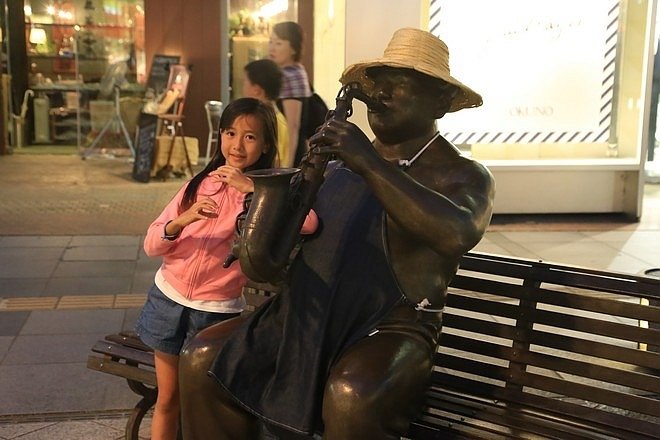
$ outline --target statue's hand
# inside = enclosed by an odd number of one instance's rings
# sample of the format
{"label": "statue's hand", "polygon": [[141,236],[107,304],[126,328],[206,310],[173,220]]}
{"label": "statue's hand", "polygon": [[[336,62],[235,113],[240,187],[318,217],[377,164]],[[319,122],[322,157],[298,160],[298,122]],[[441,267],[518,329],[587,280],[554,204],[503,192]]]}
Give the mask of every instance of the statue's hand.
{"label": "statue's hand", "polygon": [[330,119],[310,139],[310,146],[312,153],[323,154],[336,154],[341,158],[347,167],[357,173],[361,173],[368,165],[369,161],[378,155],[371,142],[364,133],[352,122]]}

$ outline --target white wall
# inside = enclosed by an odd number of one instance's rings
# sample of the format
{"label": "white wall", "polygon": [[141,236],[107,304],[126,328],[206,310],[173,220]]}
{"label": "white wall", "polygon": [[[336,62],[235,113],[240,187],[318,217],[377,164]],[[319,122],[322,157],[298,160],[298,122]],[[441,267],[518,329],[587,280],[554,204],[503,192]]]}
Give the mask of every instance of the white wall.
{"label": "white wall", "polygon": [[[403,27],[412,27],[428,29],[429,0],[315,0],[315,58],[314,65],[316,90],[323,97],[330,108],[334,107],[334,100],[340,87],[339,79],[345,67],[356,62],[381,56],[394,31]],[[362,128],[368,135],[373,136],[366,121],[366,108],[357,101],[354,106],[355,113],[351,120]]]}

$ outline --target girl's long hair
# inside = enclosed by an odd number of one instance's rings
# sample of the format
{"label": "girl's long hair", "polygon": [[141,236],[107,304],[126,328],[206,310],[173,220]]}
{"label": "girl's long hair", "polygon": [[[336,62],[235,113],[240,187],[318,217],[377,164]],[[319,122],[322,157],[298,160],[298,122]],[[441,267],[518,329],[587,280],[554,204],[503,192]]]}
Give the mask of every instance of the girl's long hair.
{"label": "girl's long hair", "polygon": [[261,123],[264,139],[267,149],[254,164],[246,168],[244,172],[272,167],[277,154],[277,126],[276,117],[272,106],[257,99],[251,98],[240,98],[230,103],[223,112],[220,119],[218,140],[218,144],[214,155],[205,168],[192,178],[185,189],[183,197],[179,207],[179,213],[183,212],[195,203],[198,189],[202,181],[208,176],[210,172],[225,164],[226,160],[222,153],[221,142],[222,138],[221,133],[230,128],[238,116],[251,115],[257,118]]}

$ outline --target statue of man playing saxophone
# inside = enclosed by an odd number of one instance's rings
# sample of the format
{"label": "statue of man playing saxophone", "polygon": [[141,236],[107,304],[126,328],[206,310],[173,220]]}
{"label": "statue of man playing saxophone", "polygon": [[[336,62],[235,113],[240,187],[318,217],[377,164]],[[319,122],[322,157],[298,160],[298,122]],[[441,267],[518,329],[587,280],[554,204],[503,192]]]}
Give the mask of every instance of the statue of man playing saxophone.
{"label": "statue of man playing saxophone", "polygon": [[436,120],[451,112],[481,105],[481,96],[449,74],[447,45],[430,33],[406,27],[395,32],[382,57],[348,66],[341,78],[342,84],[360,90],[354,96],[368,104],[368,121],[376,137],[373,142],[354,124],[346,120],[347,112],[330,118],[310,140],[310,156],[339,158],[335,165],[327,168],[312,205],[321,222],[316,234],[306,239],[290,265],[282,291],[248,317],[226,321],[200,332],[184,351],[181,360],[182,426],[185,439],[259,439],[264,428],[280,439],[302,439],[318,433],[328,440],[399,439],[419,410],[429,380],[440,331],[447,286],[457,270],[460,257],[480,241],[491,218],[495,182],[487,169],[466,156],[437,132]]}

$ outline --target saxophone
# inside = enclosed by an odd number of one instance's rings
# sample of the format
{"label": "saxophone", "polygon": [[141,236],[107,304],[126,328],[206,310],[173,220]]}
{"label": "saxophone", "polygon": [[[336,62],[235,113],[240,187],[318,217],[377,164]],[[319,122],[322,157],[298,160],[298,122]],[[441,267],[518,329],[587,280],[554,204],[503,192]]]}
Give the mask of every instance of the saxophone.
{"label": "saxophone", "polygon": [[[254,193],[246,198],[246,210],[237,217],[237,238],[234,243],[232,252],[227,258],[223,266],[228,267],[234,260],[239,259],[242,270],[247,277],[254,281],[275,284],[284,280],[291,255],[300,238],[300,231],[305,219],[315,200],[318,191],[324,180],[324,175],[328,162],[332,159],[333,153],[323,153],[320,145],[310,145],[308,152],[301,162],[300,168],[283,168],[256,170],[245,174],[254,181]],[[345,120],[352,115],[352,102],[354,98],[363,102],[373,111],[379,111],[384,108],[382,104],[364,93],[359,83],[351,83],[342,87],[337,96],[335,109],[328,112],[325,119]]]}

